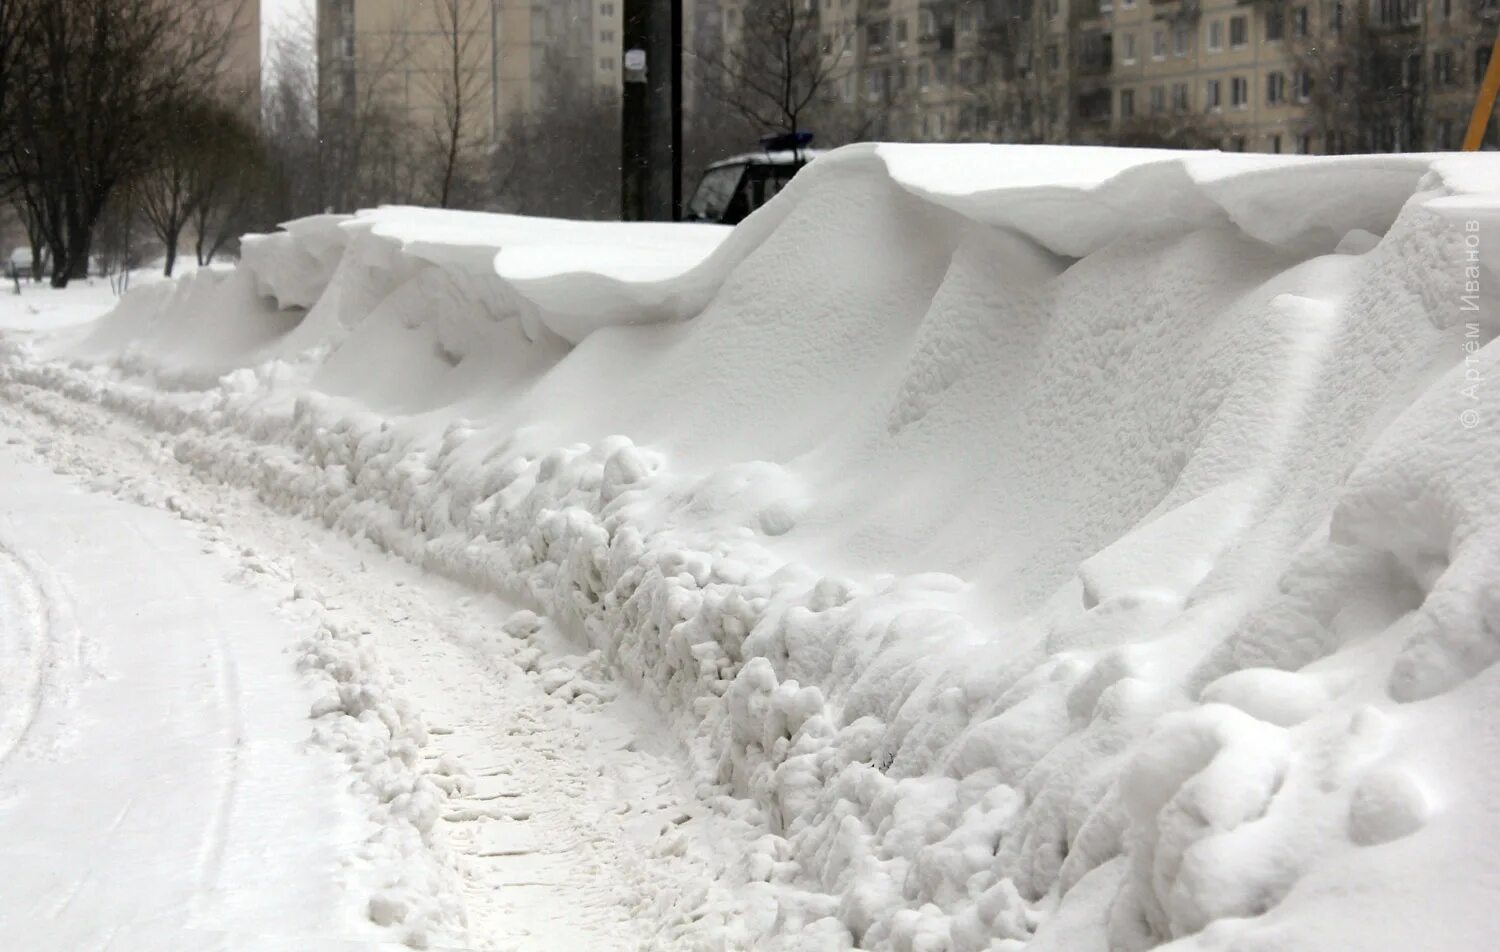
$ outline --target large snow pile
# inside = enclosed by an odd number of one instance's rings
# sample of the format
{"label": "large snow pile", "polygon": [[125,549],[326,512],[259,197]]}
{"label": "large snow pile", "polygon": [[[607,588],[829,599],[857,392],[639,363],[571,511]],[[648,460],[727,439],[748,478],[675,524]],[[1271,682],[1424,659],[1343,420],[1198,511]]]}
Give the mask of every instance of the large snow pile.
{"label": "large snow pile", "polygon": [[1500,161],[1488,156],[1306,158],[1051,148],[860,146],[822,157],[739,229],[573,224],[402,209],[304,220],[247,242],[241,268],[135,292],[86,338],[6,368],[11,380],[103,402],[176,434],[177,458],[455,577],[519,597],[573,628],[663,709],[701,764],[704,797],[765,833],[683,919],[721,924],[726,947],[1003,950],[1498,948],[1500,758],[1500,441],[1494,284],[1500,272]]}

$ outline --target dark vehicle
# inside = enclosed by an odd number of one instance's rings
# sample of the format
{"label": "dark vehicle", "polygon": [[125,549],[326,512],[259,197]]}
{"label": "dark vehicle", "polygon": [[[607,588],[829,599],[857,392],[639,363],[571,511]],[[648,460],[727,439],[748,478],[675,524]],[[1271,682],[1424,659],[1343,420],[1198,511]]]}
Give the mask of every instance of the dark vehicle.
{"label": "dark vehicle", "polygon": [[749,153],[714,163],[707,168],[685,211],[685,220],[736,225],[771,199],[807,164],[820,154],[808,149],[813,137],[809,132],[764,138],[761,152]]}

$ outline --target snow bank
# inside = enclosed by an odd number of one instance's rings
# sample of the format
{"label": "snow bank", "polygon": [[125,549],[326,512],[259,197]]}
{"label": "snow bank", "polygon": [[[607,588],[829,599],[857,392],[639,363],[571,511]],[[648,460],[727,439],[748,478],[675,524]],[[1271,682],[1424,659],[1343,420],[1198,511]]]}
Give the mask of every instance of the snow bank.
{"label": "snow bank", "polygon": [[725,922],[731,947],[935,950],[1482,948],[1500,943],[1481,866],[1500,838],[1485,802],[1500,794],[1487,712],[1500,698],[1500,413],[1491,399],[1500,164],[1491,156],[1304,158],[1054,148],[859,146],[823,157],[737,230],[580,224],[402,209],[311,219],[247,242],[241,269],[131,296],[83,342],[5,367],[9,387],[46,387],[112,406],[177,435],[177,458],[452,576],[521,597],[572,627],[660,704],[702,763],[704,797],[765,829],[732,895],[703,900],[692,922]]}

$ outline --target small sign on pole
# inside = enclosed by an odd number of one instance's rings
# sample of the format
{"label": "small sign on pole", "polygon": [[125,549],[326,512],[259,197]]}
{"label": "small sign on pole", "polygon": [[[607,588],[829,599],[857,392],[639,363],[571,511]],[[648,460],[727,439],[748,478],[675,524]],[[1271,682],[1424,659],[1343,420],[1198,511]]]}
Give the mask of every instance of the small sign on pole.
{"label": "small sign on pole", "polygon": [[637,48],[626,50],[624,56],[625,82],[646,82],[647,55],[645,50]]}

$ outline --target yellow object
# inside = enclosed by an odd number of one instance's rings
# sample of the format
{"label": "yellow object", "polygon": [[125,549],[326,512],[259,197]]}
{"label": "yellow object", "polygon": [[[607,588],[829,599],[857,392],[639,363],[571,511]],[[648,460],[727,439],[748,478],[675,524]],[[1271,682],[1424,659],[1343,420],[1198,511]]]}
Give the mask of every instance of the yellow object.
{"label": "yellow object", "polygon": [[1500,33],[1497,33],[1496,39],[1480,89],[1463,146],[1463,151],[1478,151],[1483,141],[1486,128],[1500,90]]}

